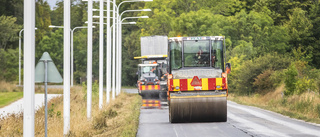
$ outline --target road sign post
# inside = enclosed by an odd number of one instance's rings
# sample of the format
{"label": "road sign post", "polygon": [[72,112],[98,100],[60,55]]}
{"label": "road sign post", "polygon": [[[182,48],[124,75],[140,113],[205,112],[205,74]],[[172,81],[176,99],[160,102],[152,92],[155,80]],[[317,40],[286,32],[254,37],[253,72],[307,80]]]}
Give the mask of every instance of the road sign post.
{"label": "road sign post", "polygon": [[44,81],[45,87],[45,101],[44,99],[45,105],[45,137],[47,137],[47,84],[48,82],[53,83],[62,83],[63,81],[61,76],[52,60],[50,56],[47,52],[45,52],[40,59],[35,69],[35,82],[38,83],[43,83]]}

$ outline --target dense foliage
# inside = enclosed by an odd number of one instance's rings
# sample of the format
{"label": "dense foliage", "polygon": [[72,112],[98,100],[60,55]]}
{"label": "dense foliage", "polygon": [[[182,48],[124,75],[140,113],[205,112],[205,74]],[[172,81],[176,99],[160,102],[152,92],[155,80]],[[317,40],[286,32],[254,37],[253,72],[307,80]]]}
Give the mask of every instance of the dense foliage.
{"label": "dense foliage", "polygon": [[[282,84],[286,86],[285,95],[298,94],[307,91],[319,92],[320,74],[319,68],[320,58],[320,0],[314,0],[260,0],[256,1],[252,0],[155,0],[151,2],[124,3],[119,10],[150,8],[153,12],[135,12],[125,13],[123,17],[131,16],[148,15],[150,19],[139,19],[136,26],[123,25],[123,57],[123,77],[123,85],[134,85],[137,78],[135,74],[138,61],[132,59],[140,54],[140,37],[153,35],[186,36],[222,35],[226,36],[227,52],[227,60],[232,63],[233,68],[229,80],[231,92],[242,94],[261,93],[267,92]],[[63,1],[58,1],[55,8],[51,9],[45,0],[37,0],[36,25],[37,29],[36,46],[36,62],[44,51],[48,51],[62,74],[63,58],[63,31],[59,29],[49,29],[47,25],[63,25]],[[9,81],[17,81],[16,73],[18,68],[13,59],[17,59],[16,55],[18,45],[17,38],[18,32],[22,27],[22,0],[3,0],[0,5],[0,28],[6,28],[5,35],[0,35],[1,61],[1,70],[0,78]],[[74,32],[74,45],[75,79],[78,84],[86,75],[86,28]],[[87,3],[80,0],[73,0],[71,9],[72,19],[71,27],[84,26],[87,19]],[[98,29],[94,29],[93,44],[93,76],[98,77]],[[98,8],[98,3],[94,3],[94,7]],[[123,0],[117,0],[118,4]],[[94,16],[99,14],[95,11]]]}

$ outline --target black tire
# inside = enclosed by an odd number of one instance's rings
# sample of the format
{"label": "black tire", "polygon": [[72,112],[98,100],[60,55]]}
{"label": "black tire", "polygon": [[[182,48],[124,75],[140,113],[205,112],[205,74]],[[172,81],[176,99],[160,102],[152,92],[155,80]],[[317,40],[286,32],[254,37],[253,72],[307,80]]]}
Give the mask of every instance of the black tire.
{"label": "black tire", "polygon": [[167,93],[165,92],[160,92],[159,95],[159,99],[162,101],[166,101],[167,99]]}

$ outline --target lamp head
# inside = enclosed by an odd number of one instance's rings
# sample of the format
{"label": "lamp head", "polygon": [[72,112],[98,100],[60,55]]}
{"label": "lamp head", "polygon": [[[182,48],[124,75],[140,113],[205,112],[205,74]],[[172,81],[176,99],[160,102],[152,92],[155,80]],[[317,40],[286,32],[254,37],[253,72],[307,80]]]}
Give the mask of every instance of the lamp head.
{"label": "lamp head", "polygon": [[142,9],[142,11],[153,11],[150,9]]}
{"label": "lamp head", "polygon": [[150,18],[147,16],[140,16],[140,18]]}

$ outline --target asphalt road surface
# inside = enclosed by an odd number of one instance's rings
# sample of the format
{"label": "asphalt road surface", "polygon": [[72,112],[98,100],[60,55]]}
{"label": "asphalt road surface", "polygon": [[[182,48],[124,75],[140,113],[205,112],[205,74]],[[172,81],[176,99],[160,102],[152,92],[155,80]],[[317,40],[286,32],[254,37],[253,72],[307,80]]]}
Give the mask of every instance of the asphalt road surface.
{"label": "asphalt road surface", "polygon": [[[167,105],[161,109],[140,109],[140,115],[139,126],[137,136],[140,137],[213,137],[261,137],[320,137],[320,125],[318,124],[309,123],[287,117],[274,112],[269,111],[254,107],[242,105],[236,103],[228,100],[228,117],[227,122],[216,122],[194,123],[177,123],[171,124],[169,121],[169,113]],[[128,93],[137,93],[137,89],[124,89]]]}
{"label": "asphalt road surface", "polygon": [[136,89],[122,89],[127,93],[138,94],[138,90]]}
{"label": "asphalt road surface", "polygon": [[313,137],[320,136],[320,125],[308,123],[301,121],[289,118],[285,116],[279,114],[254,107],[240,105],[234,102],[228,101],[228,117],[227,122],[219,122],[197,123],[179,123],[171,124],[169,121],[168,110],[167,108],[159,109],[141,109],[138,133],[137,134],[138,137],[213,137],[211,136],[218,137],[247,137],[258,136],[264,137],[268,136],[275,137]]}

